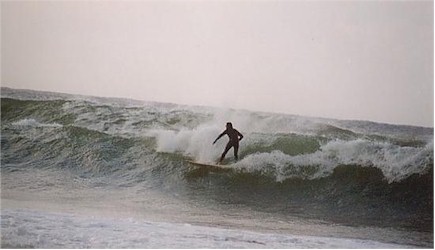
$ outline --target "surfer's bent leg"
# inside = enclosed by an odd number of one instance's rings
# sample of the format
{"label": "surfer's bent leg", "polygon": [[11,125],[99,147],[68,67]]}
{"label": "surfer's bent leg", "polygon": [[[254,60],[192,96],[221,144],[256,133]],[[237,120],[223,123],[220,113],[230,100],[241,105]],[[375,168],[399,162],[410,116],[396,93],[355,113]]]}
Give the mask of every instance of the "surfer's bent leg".
{"label": "surfer's bent leg", "polygon": [[228,142],[224,151],[221,156],[221,157],[219,161],[219,163],[223,163],[222,162],[225,157],[225,156],[230,149],[233,145],[229,142]]}

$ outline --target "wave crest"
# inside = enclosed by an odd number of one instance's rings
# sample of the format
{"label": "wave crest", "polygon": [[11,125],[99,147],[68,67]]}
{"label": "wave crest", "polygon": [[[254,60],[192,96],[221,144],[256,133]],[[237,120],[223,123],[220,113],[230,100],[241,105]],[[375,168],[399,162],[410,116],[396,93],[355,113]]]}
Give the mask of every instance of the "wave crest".
{"label": "wave crest", "polygon": [[363,139],[358,139],[352,141],[334,140],[322,145],[319,150],[313,153],[297,155],[292,156],[277,150],[265,153],[258,153],[249,155],[239,162],[233,165],[239,169],[251,172],[258,172],[275,175],[277,181],[282,181],[291,178],[315,179],[325,177],[333,173],[334,169],[339,166],[348,165],[379,168],[389,183],[400,181],[416,173],[424,173],[433,162],[433,143],[429,144],[424,147],[403,147],[386,142],[371,141]]}

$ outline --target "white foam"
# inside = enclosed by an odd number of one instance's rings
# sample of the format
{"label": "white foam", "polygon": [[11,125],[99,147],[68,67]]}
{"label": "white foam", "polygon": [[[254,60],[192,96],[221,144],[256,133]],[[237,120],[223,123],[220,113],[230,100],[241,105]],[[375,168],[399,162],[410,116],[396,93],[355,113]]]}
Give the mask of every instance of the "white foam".
{"label": "white foam", "polygon": [[193,129],[183,129],[179,131],[161,130],[152,130],[147,134],[150,136],[155,136],[157,139],[157,152],[180,152],[197,160],[203,162],[212,162],[216,160],[221,152],[223,140],[222,140],[214,146],[212,144],[213,140],[223,131],[219,131],[217,126],[205,124]]}
{"label": "white foam", "polygon": [[13,122],[12,125],[18,127],[53,127],[55,128],[62,127],[62,125],[57,123],[41,123],[31,118],[25,118],[27,119],[23,119],[16,122]]}
{"label": "white foam", "polygon": [[227,229],[173,223],[153,222],[138,220],[133,218],[127,219],[101,218],[27,210],[16,210],[2,209],[1,219],[2,231],[2,247],[58,248],[407,248],[412,248],[413,246],[390,244],[367,240],[337,238],[310,236],[262,233],[241,230]]}
{"label": "white foam", "polygon": [[327,155],[335,157],[336,164],[352,165],[373,166],[382,170],[383,174],[389,182],[399,181],[415,173],[422,173],[428,167],[428,163],[434,160],[431,159],[433,152],[433,142],[428,144],[424,147],[408,147],[396,145],[386,142],[369,141],[362,139],[351,141],[332,141],[320,149]]}
{"label": "white foam", "polygon": [[309,154],[291,156],[277,150],[269,153],[259,153],[248,156],[234,165],[238,168],[253,172],[265,172],[276,176],[277,181],[281,181],[293,177],[298,177],[308,179],[314,179],[328,176],[333,172],[334,168],[340,165],[356,165],[366,167],[372,166],[380,169],[385,177],[390,182],[399,181],[415,173],[422,173],[428,168],[429,162],[432,162],[433,143],[429,144],[424,147],[403,147],[385,142],[370,141],[363,139],[349,141],[337,140],[331,141],[324,145],[316,152]]}

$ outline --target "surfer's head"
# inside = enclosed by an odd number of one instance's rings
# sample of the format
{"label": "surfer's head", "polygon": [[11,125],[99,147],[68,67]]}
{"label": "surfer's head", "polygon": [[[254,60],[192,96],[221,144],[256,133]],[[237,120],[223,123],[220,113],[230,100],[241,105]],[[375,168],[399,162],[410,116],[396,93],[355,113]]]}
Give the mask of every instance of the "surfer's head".
{"label": "surfer's head", "polygon": [[233,127],[232,128],[232,123],[231,122],[227,122],[226,127],[228,129],[232,129]]}

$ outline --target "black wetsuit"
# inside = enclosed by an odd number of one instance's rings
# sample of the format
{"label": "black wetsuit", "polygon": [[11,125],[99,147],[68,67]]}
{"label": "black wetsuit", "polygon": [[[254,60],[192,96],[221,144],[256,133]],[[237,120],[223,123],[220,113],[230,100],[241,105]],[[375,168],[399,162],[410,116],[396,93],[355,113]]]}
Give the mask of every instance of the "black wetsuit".
{"label": "black wetsuit", "polygon": [[231,148],[232,147],[234,147],[234,155],[236,160],[238,160],[238,154],[239,142],[243,137],[243,136],[240,132],[233,128],[228,128],[223,132],[221,133],[215,141],[215,142],[219,139],[224,135],[228,135],[229,139],[230,139],[226,146],[225,150],[224,151],[221,156],[220,162],[222,162],[222,161],[227,153]]}

